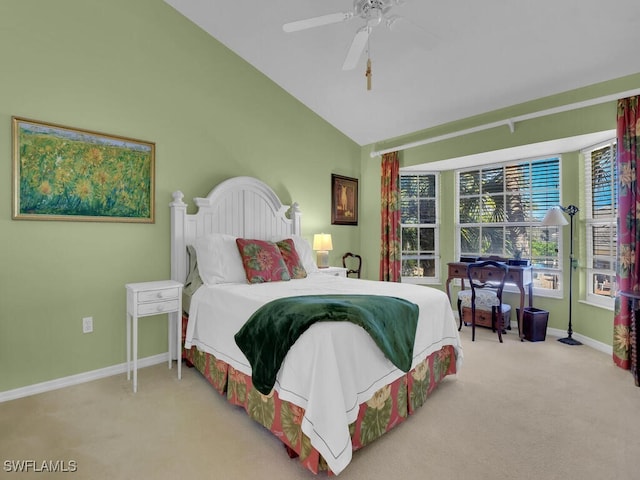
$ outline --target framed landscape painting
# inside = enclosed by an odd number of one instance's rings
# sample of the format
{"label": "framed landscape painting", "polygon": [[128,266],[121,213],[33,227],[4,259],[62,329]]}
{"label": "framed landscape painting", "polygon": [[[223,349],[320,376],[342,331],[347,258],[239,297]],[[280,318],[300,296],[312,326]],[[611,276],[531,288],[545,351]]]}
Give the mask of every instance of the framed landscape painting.
{"label": "framed landscape painting", "polygon": [[339,225],[358,225],[358,179],[332,174],[332,184],[331,223]]}
{"label": "framed landscape painting", "polygon": [[16,117],[12,117],[13,150],[12,219],[155,223],[155,143]]}

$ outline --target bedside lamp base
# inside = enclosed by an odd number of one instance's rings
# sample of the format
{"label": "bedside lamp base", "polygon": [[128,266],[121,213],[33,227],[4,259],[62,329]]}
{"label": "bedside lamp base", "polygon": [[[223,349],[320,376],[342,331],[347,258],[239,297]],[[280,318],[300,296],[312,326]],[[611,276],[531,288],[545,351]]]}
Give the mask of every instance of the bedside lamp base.
{"label": "bedside lamp base", "polygon": [[329,266],[328,255],[328,251],[317,251],[317,264],[318,268],[328,268]]}

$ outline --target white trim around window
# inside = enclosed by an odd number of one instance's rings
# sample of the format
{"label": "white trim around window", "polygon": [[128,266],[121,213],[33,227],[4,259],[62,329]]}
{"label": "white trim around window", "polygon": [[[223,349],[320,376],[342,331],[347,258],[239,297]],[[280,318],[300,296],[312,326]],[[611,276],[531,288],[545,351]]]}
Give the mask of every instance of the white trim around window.
{"label": "white trim around window", "polygon": [[[404,172],[401,168],[400,175],[400,203],[402,212],[401,219],[401,278],[403,283],[420,284],[441,284],[440,234],[440,184],[441,178],[439,172],[419,171]],[[411,270],[411,274],[406,273]]]}

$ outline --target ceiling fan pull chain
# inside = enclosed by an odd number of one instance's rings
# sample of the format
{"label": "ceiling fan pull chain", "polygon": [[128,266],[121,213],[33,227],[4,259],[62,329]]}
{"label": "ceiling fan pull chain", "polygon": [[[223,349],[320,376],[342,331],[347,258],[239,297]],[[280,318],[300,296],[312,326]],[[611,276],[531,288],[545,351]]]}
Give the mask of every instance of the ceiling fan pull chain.
{"label": "ceiling fan pull chain", "polygon": [[372,64],[371,60],[370,37],[368,37],[367,40],[367,65],[365,75],[367,79],[367,91],[370,91],[372,88],[372,71],[371,64]]}

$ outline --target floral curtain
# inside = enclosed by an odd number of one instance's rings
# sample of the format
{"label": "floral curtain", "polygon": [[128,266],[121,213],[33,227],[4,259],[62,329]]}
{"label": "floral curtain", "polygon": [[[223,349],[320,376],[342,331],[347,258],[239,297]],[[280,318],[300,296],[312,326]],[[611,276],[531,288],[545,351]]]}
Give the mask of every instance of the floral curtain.
{"label": "floral curtain", "polygon": [[[640,295],[640,225],[639,221],[640,209],[640,185],[639,171],[636,166],[640,158],[640,151],[638,147],[640,131],[640,113],[638,109],[639,96],[618,100],[617,111],[617,163],[619,183],[618,204],[618,242],[617,279],[618,291],[632,292]],[[628,298],[617,295],[615,301],[613,351],[614,363],[624,369],[631,369],[634,376],[636,385],[640,385],[638,375],[636,331],[632,327],[630,306]]]}
{"label": "floral curtain", "polygon": [[380,271],[380,280],[387,281],[399,282],[401,278],[401,273],[400,227],[401,219],[399,183],[399,165],[398,152],[393,152],[382,155],[381,176],[381,248]]}

